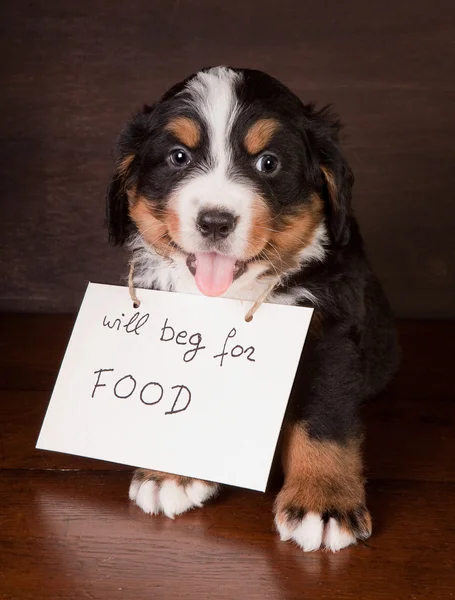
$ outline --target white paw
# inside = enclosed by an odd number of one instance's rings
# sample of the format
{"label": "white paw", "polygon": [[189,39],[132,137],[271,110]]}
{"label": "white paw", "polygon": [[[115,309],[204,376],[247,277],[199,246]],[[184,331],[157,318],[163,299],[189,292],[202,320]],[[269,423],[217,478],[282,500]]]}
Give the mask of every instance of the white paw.
{"label": "white paw", "polygon": [[[286,519],[282,514],[278,514],[275,518],[275,524],[282,541],[292,540],[305,552],[314,551],[324,547],[331,551],[336,552],[357,542],[356,534],[344,527],[334,518],[330,517],[326,524],[320,514],[315,512],[308,512],[303,518],[297,519]],[[363,535],[358,534],[358,537],[363,539],[369,536],[370,532]]]}
{"label": "white paw", "polygon": [[192,481],[187,485],[180,485],[175,479],[164,479],[161,483],[151,479],[147,480],[141,480],[133,478],[129,490],[129,498],[136,503],[138,507],[148,514],[157,514],[162,513],[172,519],[176,516],[194,508],[202,506],[204,502],[217,494],[219,487],[215,484],[210,484],[198,480]]}

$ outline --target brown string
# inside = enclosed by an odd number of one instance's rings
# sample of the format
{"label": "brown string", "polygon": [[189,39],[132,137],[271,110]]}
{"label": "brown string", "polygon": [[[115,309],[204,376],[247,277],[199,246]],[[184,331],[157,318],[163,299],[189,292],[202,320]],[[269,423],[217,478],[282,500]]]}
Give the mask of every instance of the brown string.
{"label": "brown string", "polygon": [[246,314],[245,319],[246,322],[251,322],[255,313],[266,299],[267,299],[274,289],[279,282],[279,279],[275,279],[272,283],[258,299]]}
{"label": "brown string", "polygon": [[131,300],[132,300],[134,308],[139,308],[141,303],[136,294],[134,286],[134,262],[132,261],[130,265],[130,267],[128,279],[128,286]]}

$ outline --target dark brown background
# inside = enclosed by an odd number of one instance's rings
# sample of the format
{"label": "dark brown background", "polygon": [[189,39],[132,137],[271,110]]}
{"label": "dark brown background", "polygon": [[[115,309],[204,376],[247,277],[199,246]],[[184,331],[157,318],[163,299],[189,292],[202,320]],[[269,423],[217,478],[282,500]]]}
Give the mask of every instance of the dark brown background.
{"label": "dark brown background", "polygon": [[0,19],[3,92],[1,96],[0,149],[1,247],[0,310],[71,312],[77,308],[88,280],[117,283],[124,272],[124,252],[108,249],[103,223],[103,198],[111,167],[110,153],[114,139],[127,116],[144,102],[151,102],[172,84],[203,66],[219,64],[260,68],[283,80],[306,101],[333,102],[346,124],[346,150],[356,174],[355,206],[373,263],[399,316],[455,317],[453,157],[455,126],[454,1],[404,0],[303,1],[235,0],[129,0],[47,0],[43,2],[10,0],[2,3]]}

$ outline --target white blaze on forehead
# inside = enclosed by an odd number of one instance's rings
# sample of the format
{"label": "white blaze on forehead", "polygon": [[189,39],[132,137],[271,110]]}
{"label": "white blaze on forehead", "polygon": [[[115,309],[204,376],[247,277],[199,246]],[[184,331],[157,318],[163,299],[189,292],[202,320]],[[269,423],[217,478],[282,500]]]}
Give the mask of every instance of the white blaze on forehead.
{"label": "white blaze on forehead", "polygon": [[241,259],[248,245],[248,237],[251,226],[254,197],[254,186],[246,181],[235,181],[229,168],[232,164],[231,137],[232,128],[240,109],[236,91],[237,84],[242,81],[242,75],[226,67],[216,67],[204,72],[200,72],[187,83],[185,90],[191,96],[187,101],[203,121],[207,129],[209,144],[209,158],[206,164],[202,164],[176,191],[173,198],[173,205],[179,217],[180,225],[180,243],[186,252],[193,253],[205,251],[206,245],[196,226],[197,215],[203,210],[216,209],[231,211],[238,219],[237,226],[225,244],[226,253]]}
{"label": "white blaze on forehead", "polygon": [[187,84],[187,89],[190,93],[192,98],[191,102],[206,123],[208,129],[210,144],[210,153],[215,167],[226,172],[229,165],[231,154],[229,140],[232,127],[239,109],[238,99],[236,93],[236,85],[242,80],[242,75],[225,67],[218,67],[199,73]]}

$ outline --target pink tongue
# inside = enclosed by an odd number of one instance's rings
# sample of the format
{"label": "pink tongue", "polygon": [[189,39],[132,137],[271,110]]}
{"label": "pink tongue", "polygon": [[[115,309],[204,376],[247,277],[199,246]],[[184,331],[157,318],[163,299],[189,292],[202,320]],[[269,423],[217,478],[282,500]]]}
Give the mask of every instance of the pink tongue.
{"label": "pink tongue", "polygon": [[198,288],[204,295],[211,296],[221,296],[229,287],[233,281],[236,259],[215,253],[196,253],[196,267],[195,280]]}

